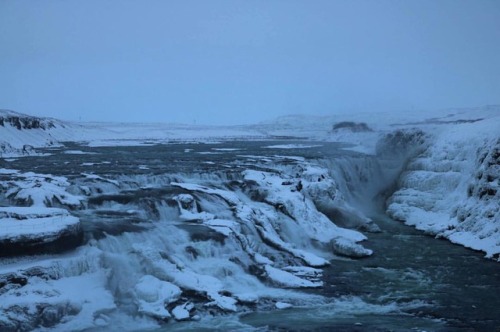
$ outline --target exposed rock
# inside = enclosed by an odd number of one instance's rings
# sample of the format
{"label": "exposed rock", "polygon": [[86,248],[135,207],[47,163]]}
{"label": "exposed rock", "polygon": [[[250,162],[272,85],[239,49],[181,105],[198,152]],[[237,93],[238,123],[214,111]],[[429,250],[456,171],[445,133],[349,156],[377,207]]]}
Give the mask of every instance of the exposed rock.
{"label": "exposed rock", "polygon": [[54,122],[48,119],[40,118],[29,116],[18,114],[20,115],[15,115],[12,111],[12,115],[0,115],[0,126],[4,127],[7,125],[17,128],[19,130],[40,129],[44,130],[56,127],[55,126]]}
{"label": "exposed rock", "polygon": [[366,123],[362,122],[357,123],[359,122],[343,121],[345,122],[339,122],[333,125],[332,129],[333,131],[346,130],[353,132],[369,132],[373,131]]}
{"label": "exposed rock", "polygon": [[377,142],[376,149],[376,154],[380,157],[388,157],[392,158],[401,157],[411,157],[424,150],[426,146],[426,139],[428,135],[424,133],[421,129],[415,128],[411,129],[402,129],[396,130],[385,135]]}

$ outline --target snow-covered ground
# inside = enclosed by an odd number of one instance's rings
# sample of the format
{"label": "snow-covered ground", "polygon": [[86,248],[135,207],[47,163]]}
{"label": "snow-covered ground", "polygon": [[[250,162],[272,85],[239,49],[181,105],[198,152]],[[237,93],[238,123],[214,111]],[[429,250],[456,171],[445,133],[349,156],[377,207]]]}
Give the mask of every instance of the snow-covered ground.
{"label": "snow-covered ground", "polygon": [[[28,115],[6,110],[0,110],[0,157],[7,158],[34,154],[33,148],[58,146],[63,142],[79,142],[91,146],[118,146],[122,145],[131,146],[183,141],[216,141],[222,139],[242,138],[247,139],[264,138],[264,134],[248,126],[211,126],[158,123],[81,123],[67,122],[49,118],[36,118]],[[34,121],[43,125],[32,127]]]}

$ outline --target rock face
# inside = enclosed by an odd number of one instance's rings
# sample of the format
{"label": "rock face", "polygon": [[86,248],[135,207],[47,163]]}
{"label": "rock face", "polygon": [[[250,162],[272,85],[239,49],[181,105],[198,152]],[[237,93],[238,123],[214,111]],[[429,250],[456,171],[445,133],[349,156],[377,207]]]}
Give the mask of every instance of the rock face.
{"label": "rock face", "polygon": [[35,147],[44,147],[56,145],[61,140],[67,140],[68,136],[71,132],[63,122],[54,119],[37,117],[6,110],[0,110],[0,157],[8,158],[36,154]]}
{"label": "rock face", "polygon": [[333,131],[343,130],[347,130],[353,132],[368,132],[373,131],[366,123],[362,122],[357,123],[359,122],[343,121],[345,122],[339,122],[333,125],[332,130],[333,128]]}
{"label": "rock face", "polygon": [[53,121],[46,119],[39,118],[35,117],[18,115],[0,115],[0,126],[4,127],[9,125],[18,129],[19,130],[40,129],[44,130],[56,127]]}
{"label": "rock face", "polygon": [[410,129],[401,129],[385,134],[377,143],[376,148],[376,152],[379,157],[411,157],[412,155],[421,151],[425,148],[427,135],[425,132],[417,128]]}

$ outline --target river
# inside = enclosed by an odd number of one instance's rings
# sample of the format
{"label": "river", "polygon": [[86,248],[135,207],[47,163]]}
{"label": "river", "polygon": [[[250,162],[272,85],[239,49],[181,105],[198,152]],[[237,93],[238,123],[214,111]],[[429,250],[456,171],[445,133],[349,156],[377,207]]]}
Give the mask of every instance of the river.
{"label": "river", "polygon": [[[383,231],[376,233],[367,233],[368,239],[362,245],[375,251],[372,256],[360,259],[335,257],[329,267],[325,268],[323,277],[324,285],[322,289],[303,292],[324,296],[329,299],[321,304],[269,311],[257,310],[241,314],[217,317],[210,321],[184,322],[167,325],[160,330],[197,330],[217,326],[221,329],[295,330],[342,331],[404,331],[408,330],[433,331],[500,331],[500,264],[483,258],[482,254],[440,239],[435,239],[401,223],[390,219],[381,212],[371,216]],[[65,176],[71,181],[80,178],[82,173],[90,173],[109,178],[117,178],[131,175],[144,176],[179,173],[186,174],[208,174],[216,172],[237,173],[244,169],[245,162],[234,162],[258,156],[300,156],[310,160],[348,158],[357,154],[343,149],[344,145],[333,143],[286,140],[270,141],[250,141],[214,142],[210,144],[186,143],[129,147],[98,147],[92,148],[71,143],[62,148],[44,150],[48,155],[44,157],[26,157],[8,162],[0,161],[0,167]],[[79,212],[89,239],[99,233],[92,224],[97,214]],[[141,232],[135,220],[130,227],[118,226],[121,230],[115,234],[107,227],[100,236],[114,236],[126,231]],[[148,195],[153,196],[160,193],[152,191],[141,194],[141,199]],[[119,214],[115,216],[98,217],[104,220],[124,217]]]}

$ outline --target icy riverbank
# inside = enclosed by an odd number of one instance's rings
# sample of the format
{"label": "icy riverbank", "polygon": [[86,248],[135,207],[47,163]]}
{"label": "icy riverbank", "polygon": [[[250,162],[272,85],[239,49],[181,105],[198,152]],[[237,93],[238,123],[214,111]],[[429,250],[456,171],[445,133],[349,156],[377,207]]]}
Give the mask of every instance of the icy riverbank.
{"label": "icy riverbank", "polygon": [[460,123],[433,133],[423,151],[411,159],[398,181],[397,190],[389,199],[387,212],[393,217],[426,232],[476,250],[484,251],[486,256],[500,261],[500,117],[469,123]]}

